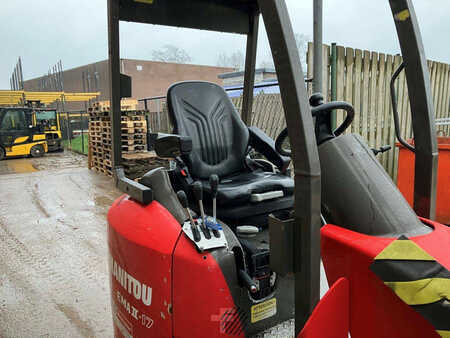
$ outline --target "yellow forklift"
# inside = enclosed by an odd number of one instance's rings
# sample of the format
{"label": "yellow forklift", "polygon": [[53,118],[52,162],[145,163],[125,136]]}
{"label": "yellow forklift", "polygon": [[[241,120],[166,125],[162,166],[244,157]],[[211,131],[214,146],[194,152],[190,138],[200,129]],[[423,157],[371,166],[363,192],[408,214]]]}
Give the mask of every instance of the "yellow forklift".
{"label": "yellow forklift", "polygon": [[45,133],[44,128],[41,124],[37,124],[33,108],[23,107],[8,107],[6,108],[0,108],[0,160],[9,157],[25,156],[40,157],[44,155],[48,150],[48,146]]}
{"label": "yellow forklift", "polygon": [[55,109],[47,108],[34,109],[33,120],[36,121],[32,124],[44,130],[45,135],[47,142],[48,152],[54,152],[63,151],[64,149],[62,142],[62,136],[59,115]]}

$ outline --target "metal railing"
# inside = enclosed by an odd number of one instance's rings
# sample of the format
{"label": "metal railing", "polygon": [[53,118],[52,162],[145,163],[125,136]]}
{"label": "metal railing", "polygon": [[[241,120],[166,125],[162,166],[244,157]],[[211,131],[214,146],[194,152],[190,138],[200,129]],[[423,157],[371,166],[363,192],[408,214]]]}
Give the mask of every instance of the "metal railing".
{"label": "metal railing", "polygon": [[89,113],[85,111],[69,111],[67,112],[59,112],[59,117],[64,148],[81,154],[87,155],[89,147]]}

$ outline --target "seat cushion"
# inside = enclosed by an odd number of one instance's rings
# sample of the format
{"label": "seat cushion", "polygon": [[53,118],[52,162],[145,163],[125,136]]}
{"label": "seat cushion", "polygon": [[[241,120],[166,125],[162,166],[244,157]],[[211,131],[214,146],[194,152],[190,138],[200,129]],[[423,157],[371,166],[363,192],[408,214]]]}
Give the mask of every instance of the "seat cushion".
{"label": "seat cushion", "polygon": [[[256,170],[258,171],[247,172],[241,173],[221,179],[218,187],[217,204],[223,206],[236,205],[246,203],[258,204],[258,202],[254,203],[250,201],[251,195],[255,193],[263,193],[273,191],[282,190],[285,196],[289,196],[293,194],[294,190],[294,180],[284,175]],[[208,181],[202,181],[204,191],[209,200],[211,189]]]}

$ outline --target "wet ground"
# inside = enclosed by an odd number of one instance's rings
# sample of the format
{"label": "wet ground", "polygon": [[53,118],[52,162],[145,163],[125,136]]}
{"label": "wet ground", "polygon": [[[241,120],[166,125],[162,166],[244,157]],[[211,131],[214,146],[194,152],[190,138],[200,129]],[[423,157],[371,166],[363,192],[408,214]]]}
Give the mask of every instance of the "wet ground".
{"label": "wet ground", "polygon": [[86,157],[69,152],[50,155],[37,159],[16,159],[0,161],[0,337],[112,337],[112,325],[109,295],[109,282],[107,269],[106,215],[109,206],[120,193],[113,188],[112,180],[86,169]]}
{"label": "wet ground", "polygon": [[40,171],[60,169],[87,167],[87,157],[70,151],[65,152],[51,153],[47,154],[43,157],[37,158],[17,158],[0,161],[0,175],[7,174],[24,173],[28,173]]}
{"label": "wet ground", "polygon": [[[87,169],[86,157],[72,152],[48,154],[38,159],[25,158],[0,161],[0,337],[113,337],[109,291],[109,277],[107,269],[106,216],[109,206],[120,194],[113,186],[111,179]],[[294,324],[292,320],[269,329],[256,337],[293,337]],[[322,267],[321,296],[328,289]]]}

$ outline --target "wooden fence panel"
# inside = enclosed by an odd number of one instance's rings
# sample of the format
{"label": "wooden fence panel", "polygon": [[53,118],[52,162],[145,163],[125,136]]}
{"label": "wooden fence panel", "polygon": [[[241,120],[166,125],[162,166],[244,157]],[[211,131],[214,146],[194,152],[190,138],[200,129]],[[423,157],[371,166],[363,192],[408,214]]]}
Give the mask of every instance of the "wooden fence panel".
{"label": "wooden fence panel", "polygon": [[[344,101],[345,79],[345,48],[341,46],[337,46],[337,96],[337,101]],[[336,112],[336,125],[339,126],[343,122],[343,118],[344,114],[341,109]]]}
{"label": "wooden fence panel", "polygon": [[[393,74],[402,62],[401,56],[385,55],[385,54],[337,46],[337,100],[345,100],[353,104],[355,109],[355,118],[350,132],[361,134],[371,147],[378,147],[388,144],[392,146],[392,150],[383,154],[378,157],[380,161],[389,174],[396,180],[397,172],[398,150],[395,146],[396,140],[392,111],[390,92],[390,82]],[[437,62],[428,61],[432,94],[436,118],[450,117],[450,65]],[[404,71],[396,81],[396,88],[400,127],[400,132],[403,138],[408,139],[413,138],[411,110],[408,95],[408,90]],[[308,67],[307,71],[308,77],[312,77],[313,45],[309,43],[308,50]],[[440,135],[450,136],[450,126],[440,126],[436,129]],[[344,117],[342,112],[337,113],[337,124],[341,123]],[[330,61],[325,68],[329,69]]]}
{"label": "wooden fence panel", "polygon": [[[447,117],[450,113],[450,65],[446,63],[445,71],[446,81],[444,85],[443,92],[443,113],[442,117]],[[450,126],[439,126],[439,131],[445,135],[450,135]]]}
{"label": "wooden fence panel", "polygon": [[364,139],[368,141],[369,139],[368,127],[369,117],[370,112],[368,103],[369,101],[370,65],[370,51],[363,51],[363,80],[361,84],[361,111],[362,125],[360,133]]}
{"label": "wooden fence panel", "polygon": [[[393,56],[387,54],[385,64],[385,74],[384,72],[385,81],[383,95],[382,93],[383,99],[384,112],[383,121],[383,128],[382,145],[391,145],[391,140],[394,136],[391,133],[390,127],[393,122],[391,111],[392,107],[390,97],[390,80],[392,76],[393,72]],[[383,166],[387,171],[388,166],[389,156],[393,153],[391,151],[381,154],[381,162]]]}
{"label": "wooden fence panel", "polygon": [[354,69],[353,100],[353,104],[355,111],[355,116],[354,121],[352,125],[352,133],[359,133],[361,129],[361,83],[363,71],[362,50],[356,48],[355,53]]}
{"label": "wooden fence panel", "polygon": [[[344,101],[349,102],[353,102],[353,89],[354,81],[353,77],[354,63],[354,52],[353,48],[346,48],[345,53],[345,65],[346,69],[345,76]],[[352,128],[347,129],[346,133],[349,133],[353,131],[354,126],[350,127]],[[345,112],[340,112],[344,115],[345,115]]]}
{"label": "wooden fence panel", "polygon": [[[377,82],[376,101],[377,99],[376,106],[377,116],[376,118],[375,147],[378,148],[382,146],[382,138],[383,130],[382,130],[384,122],[384,105],[383,98],[384,100],[385,72],[385,58],[386,60],[385,54],[381,53],[380,52],[378,62],[378,71],[377,75],[378,79]],[[382,160],[380,157],[380,161]]]}
{"label": "wooden fence panel", "polygon": [[368,115],[368,134],[369,136],[368,143],[370,147],[376,147],[375,140],[375,131],[376,133],[375,125],[376,125],[375,121],[377,117],[377,109],[376,105],[377,101],[376,95],[377,91],[376,89],[377,85],[378,57],[378,53],[372,51],[371,56],[370,69],[369,92]]}

